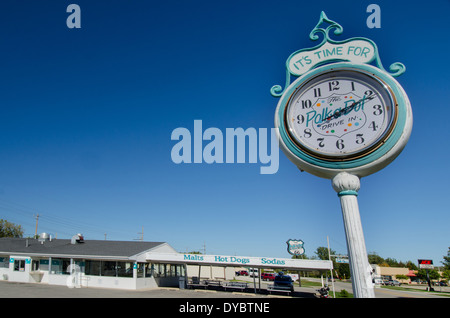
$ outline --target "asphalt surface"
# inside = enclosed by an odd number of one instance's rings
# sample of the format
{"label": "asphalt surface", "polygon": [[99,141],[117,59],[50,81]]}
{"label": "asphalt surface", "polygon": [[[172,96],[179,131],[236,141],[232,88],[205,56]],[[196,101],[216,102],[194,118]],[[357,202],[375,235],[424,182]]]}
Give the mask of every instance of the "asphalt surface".
{"label": "asphalt surface", "polygon": [[[5,281],[0,281],[0,298],[254,298],[279,298],[281,297],[288,298],[287,296],[281,295],[256,294],[250,290],[246,292],[237,292],[197,289],[187,289],[183,290],[178,288],[160,288],[145,290],[122,290],[95,288],[69,288],[65,286],[59,286],[43,284],[9,282]],[[310,298],[315,298],[313,289],[309,288],[307,292],[296,290],[291,297]]]}
{"label": "asphalt surface", "polygon": [[[183,298],[187,299],[204,298],[246,298],[250,299],[299,298],[315,298],[316,290],[320,287],[303,287],[295,286],[295,291],[289,297],[282,293],[277,293],[269,294],[264,290],[260,293],[254,293],[253,284],[244,292],[236,292],[217,290],[191,289],[167,288],[159,288],[144,290],[126,290],[94,288],[70,288],[66,286],[61,286],[33,283],[21,283],[4,281],[0,281],[0,299],[9,298]],[[449,294],[444,295],[437,292],[433,293],[416,290],[405,291],[401,290],[381,288],[375,288],[375,294],[376,298],[445,298],[450,299]],[[334,285],[336,293],[344,289],[352,293],[351,283],[337,282]],[[266,283],[262,281],[261,288],[266,289]]]}

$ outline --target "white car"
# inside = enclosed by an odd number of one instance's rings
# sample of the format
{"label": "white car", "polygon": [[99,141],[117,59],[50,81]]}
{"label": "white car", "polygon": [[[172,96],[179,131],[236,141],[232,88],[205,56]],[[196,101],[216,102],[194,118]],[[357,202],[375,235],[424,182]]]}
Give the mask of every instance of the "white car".
{"label": "white car", "polygon": [[259,275],[259,270],[255,268],[250,268],[249,271],[249,276],[252,277],[258,277]]}

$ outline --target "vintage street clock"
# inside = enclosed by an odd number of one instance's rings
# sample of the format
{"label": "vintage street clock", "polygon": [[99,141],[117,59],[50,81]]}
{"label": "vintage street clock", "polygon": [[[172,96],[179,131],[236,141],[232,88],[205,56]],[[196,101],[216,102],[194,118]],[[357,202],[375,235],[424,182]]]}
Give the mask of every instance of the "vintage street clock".
{"label": "vintage street clock", "polygon": [[311,156],[338,161],[349,160],[360,157],[374,150],[387,140],[396,122],[397,116],[397,104],[395,96],[385,82],[380,78],[356,68],[345,67],[333,68],[322,71],[312,78],[305,81],[295,89],[289,100],[285,110],[284,119],[290,139]]}
{"label": "vintage street clock", "polygon": [[[359,37],[337,42],[330,38],[330,34],[339,35],[343,32],[342,26],[329,19],[322,12],[318,23],[310,34],[310,40],[317,41],[322,35],[323,41],[315,47],[298,50],[290,55],[286,62],[286,82],[284,88],[277,84],[271,88],[271,95],[280,98],[275,113],[275,125],[280,147],[289,159],[301,170],[332,181],[332,186],[340,198],[346,236],[353,291],[356,298],[375,298],[372,280],[372,269],[368,261],[357,199],[361,178],[376,172],[385,167],[397,157],[406,145],[412,130],[412,114],[410,102],[403,88],[394,78],[405,72],[405,66],[399,62],[391,64],[388,72],[382,65],[376,44],[369,39]],[[291,76],[298,77],[291,84]]]}
{"label": "vintage street clock", "polygon": [[[329,19],[323,14],[318,25],[311,34],[311,40],[319,31],[325,35],[324,40],[320,45],[311,49],[303,49],[292,54],[287,61],[287,87],[280,94],[281,86],[274,86],[271,91],[274,96],[281,97],[275,115],[275,126],[278,130],[281,148],[288,157],[301,169],[325,178],[332,178],[340,172],[345,171],[362,177],[378,171],[394,160],[407,143],[412,127],[412,114],[409,100],[401,85],[393,78],[406,71],[402,63],[394,63],[390,68],[396,72],[390,73],[382,68],[375,43],[368,39],[355,38],[340,42],[333,41],[328,38],[328,33],[332,28],[342,31],[339,25]],[[291,75],[299,76],[292,84],[288,83]],[[319,26],[326,22],[330,25],[325,30]],[[370,65],[369,62],[375,62],[377,66]]]}

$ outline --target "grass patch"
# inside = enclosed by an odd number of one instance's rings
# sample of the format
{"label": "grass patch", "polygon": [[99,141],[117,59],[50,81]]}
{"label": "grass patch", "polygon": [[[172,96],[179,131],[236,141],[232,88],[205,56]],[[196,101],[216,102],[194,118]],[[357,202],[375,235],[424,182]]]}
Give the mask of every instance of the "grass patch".
{"label": "grass patch", "polygon": [[[306,280],[301,280],[301,287],[320,287],[318,286],[322,287],[322,284],[319,282],[310,281]],[[296,281],[295,286],[298,286],[298,282],[297,283]]]}
{"label": "grass patch", "polygon": [[381,288],[396,290],[400,290],[407,291],[411,292],[411,291],[415,292],[432,293],[439,294],[437,295],[443,296],[450,297],[450,292],[445,292],[436,290],[436,287],[435,290],[430,292],[430,291],[425,290],[411,287],[412,288],[407,287],[395,286],[381,286]]}
{"label": "grass patch", "polygon": [[351,293],[350,293],[344,289],[343,288],[340,292],[336,293],[336,298],[353,298],[353,294]]}

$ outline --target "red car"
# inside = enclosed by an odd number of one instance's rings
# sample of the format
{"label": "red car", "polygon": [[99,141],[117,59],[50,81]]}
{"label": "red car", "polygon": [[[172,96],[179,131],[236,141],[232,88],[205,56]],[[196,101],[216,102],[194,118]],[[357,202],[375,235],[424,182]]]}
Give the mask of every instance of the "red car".
{"label": "red car", "polygon": [[274,281],[275,280],[276,274],[274,273],[262,273],[261,275],[261,279],[264,280]]}
{"label": "red car", "polygon": [[247,276],[249,275],[248,271],[244,270],[240,270],[242,271],[236,271],[236,276]]}

